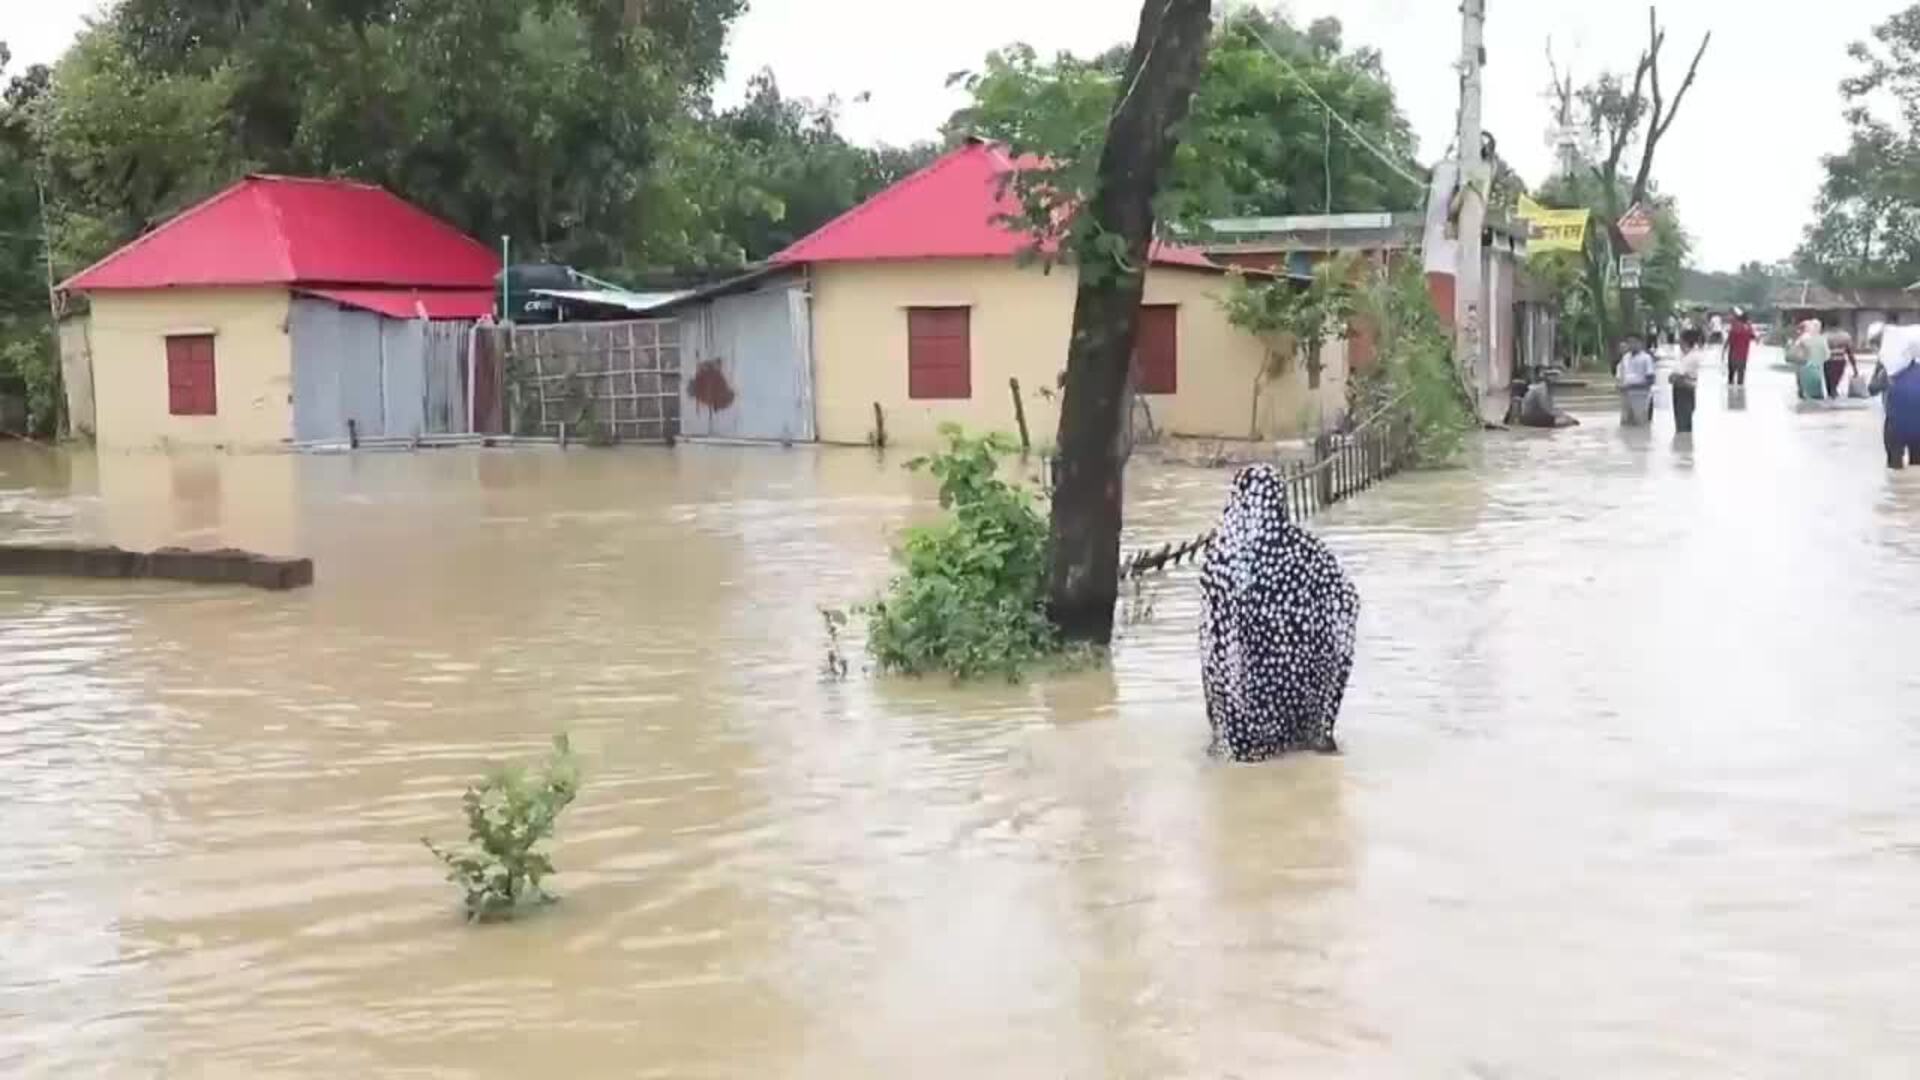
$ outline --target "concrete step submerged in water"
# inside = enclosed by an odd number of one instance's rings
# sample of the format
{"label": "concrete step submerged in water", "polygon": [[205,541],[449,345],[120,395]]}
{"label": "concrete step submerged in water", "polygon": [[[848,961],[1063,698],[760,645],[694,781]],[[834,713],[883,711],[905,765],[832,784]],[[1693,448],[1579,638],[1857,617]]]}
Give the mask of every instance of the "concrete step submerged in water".
{"label": "concrete step submerged in water", "polygon": [[272,590],[286,590],[312,585],[314,575],[312,559],[269,556],[237,549],[194,550],[170,546],[149,552],[132,551],[113,546],[91,545],[0,544],[0,575],[25,576],[57,576],[114,579],[156,579],[208,584],[232,584]]}

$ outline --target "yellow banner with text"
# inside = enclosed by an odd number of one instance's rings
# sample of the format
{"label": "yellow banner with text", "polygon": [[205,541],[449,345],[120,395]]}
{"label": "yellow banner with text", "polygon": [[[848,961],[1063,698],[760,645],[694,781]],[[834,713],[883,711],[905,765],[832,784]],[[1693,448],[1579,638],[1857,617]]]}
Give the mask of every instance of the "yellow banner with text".
{"label": "yellow banner with text", "polygon": [[1591,212],[1586,209],[1554,209],[1543,206],[1525,195],[1520,195],[1517,207],[1517,216],[1528,222],[1530,229],[1528,252],[1578,251],[1583,249]]}

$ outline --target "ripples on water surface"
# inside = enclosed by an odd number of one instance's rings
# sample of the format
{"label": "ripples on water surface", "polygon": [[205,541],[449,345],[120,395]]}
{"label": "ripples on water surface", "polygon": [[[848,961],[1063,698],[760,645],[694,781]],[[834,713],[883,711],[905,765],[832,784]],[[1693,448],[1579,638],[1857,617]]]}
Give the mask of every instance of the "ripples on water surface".
{"label": "ripples on water surface", "polygon": [[[0,1072],[8,1075],[753,1076],[1908,1076],[1920,1054],[1913,897],[1920,894],[1920,710],[1909,644],[1920,639],[1920,472],[1891,478],[1878,467],[1877,413],[1789,413],[1782,380],[1755,387],[1746,413],[1705,412],[1694,448],[1591,420],[1575,432],[1490,438],[1473,469],[1400,477],[1319,522],[1364,593],[1362,656],[1342,728],[1348,755],[1237,769],[1205,760],[1190,572],[1161,582],[1107,670],[1014,687],[819,680],[819,607],[860,599],[884,577],[887,536],[929,505],[919,481],[861,451],[465,452],[349,458],[95,459],[0,446],[0,535],[217,544],[313,554],[320,584],[300,595],[0,578]],[[589,781],[562,828],[560,906],[527,923],[470,931],[417,838],[458,835],[458,791],[492,759],[532,756],[563,727],[584,753]],[[1226,474],[1139,466],[1129,501],[1139,543],[1191,535],[1217,511]]]}

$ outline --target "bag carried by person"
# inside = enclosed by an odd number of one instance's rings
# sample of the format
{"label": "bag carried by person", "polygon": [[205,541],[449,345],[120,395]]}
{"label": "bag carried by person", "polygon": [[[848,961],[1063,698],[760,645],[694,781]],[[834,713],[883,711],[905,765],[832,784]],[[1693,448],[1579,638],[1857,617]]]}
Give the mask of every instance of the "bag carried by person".
{"label": "bag carried by person", "polygon": [[1867,385],[1867,392],[1869,396],[1878,396],[1887,392],[1889,381],[1884,365],[1876,363],[1875,369]]}
{"label": "bag carried by person", "polygon": [[1851,399],[1861,400],[1869,398],[1871,394],[1867,381],[1861,378],[1856,368],[1851,371],[1849,376],[1847,396]]}

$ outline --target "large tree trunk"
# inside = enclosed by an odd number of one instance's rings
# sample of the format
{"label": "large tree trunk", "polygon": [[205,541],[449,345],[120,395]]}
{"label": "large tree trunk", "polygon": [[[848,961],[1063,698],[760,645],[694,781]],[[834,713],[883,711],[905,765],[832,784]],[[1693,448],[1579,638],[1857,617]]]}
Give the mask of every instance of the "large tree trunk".
{"label": "large tree trunk", "polygon": [[1081,211],[1092,215],[1093,235],[1119,238],[1123,259],[1103,243],[1077,253],[1078,283],[1058,433],[1051,520],[1049,615],[1066,640],[1106,644],[1110,639],[1117,596],[1128,379],[1154,221],[1152,202],[1176,146],[1176,127],[1185,119],[1209,43],[1211,0],[1145,0],[1137,35],[1109,121],[1091,200]]}
{"label": "large tree trunk", "polygon": [[1594,326],[1597,337],[1595,344],[1598,351],[1596,360],[1603,371],[1611,371],[1618,340],[1611,314],[1611,308],[1607,300],[1605,256],[1594,251],[1591,239],[1583,256],[1588,287],[1594,314]]}

